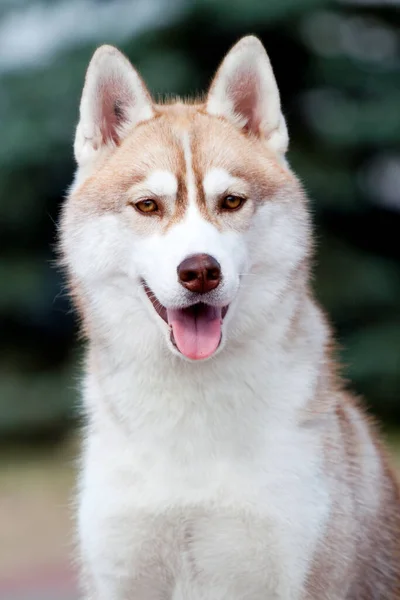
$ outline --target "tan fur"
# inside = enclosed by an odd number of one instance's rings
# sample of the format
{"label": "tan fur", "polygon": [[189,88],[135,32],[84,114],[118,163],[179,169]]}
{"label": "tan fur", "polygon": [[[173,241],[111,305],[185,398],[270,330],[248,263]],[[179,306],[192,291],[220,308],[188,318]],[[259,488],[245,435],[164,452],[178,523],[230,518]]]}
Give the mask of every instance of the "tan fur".
{"label": "tan fur", "polygon": [[[331,405],[326,417],[329,421],[330,435],[326,437],[323,450],[326,464],[326,472],[331,474],[333,502],[329,524],[321,539],[308,578],[306,599],[335,600],[342,597],[348,600],[395,600],[400,598],[400,499],[398,483],[389,466],[388,458],[382,447],[374,426],[350,395],[339,391],[335,405]],[[377,494],[376,512],[367,507],[370,497]],[[358,428],[365,431],[361,434],[370,440],[369,448],[362,440]],[[353,424],[354,414],[359,420],[358,425]],[[372,467],[376,460],[376,470]],[[348,494],[349,488],[353,494]]]}
{"label": "tan fur", "polygon": [[[99,164],[91,177],[76,190],[74,196],[77,202],[82,202],[82,210],[96,213],[112,210],[120,210],[134,198],[140,196],[140,185],[151,169],[165,169],[175,174],[178,180],[178,194],[174,206],[163,204],[163,227],[167,229],[182,219],[187,208],[187,196],[185,186],[185,172],[183,152],[180,136],[185,132],[189,134],[194,151],[193,162],[198,192],[196,200],[203,216],[220,228],[224,225],[215,215],[214,206],[207,206],[201,183],[205,173],[210,166],[230,169],[233,175],[247,182],[246,192],[257,198],[272,198],[278,190],[295,185],[295,180],[276,160],[275,156],[258,138],[249,136],[235,129],[223,119],[217,120],[204,113],[202,106],[196,103],[192,106],[179,103],[175,105],[156,105],[156,117],[135,127],[108,160]],[[153,223],[133,218],[132,223],[139,224],[138,234],[147,232]],[[237,156],[241,156],[241,166],[232,171],[232,164],[238,163]],[[243,155],[249,157],[247,162],[242,160]],[[242,153],[247,145],[249,152]]]}

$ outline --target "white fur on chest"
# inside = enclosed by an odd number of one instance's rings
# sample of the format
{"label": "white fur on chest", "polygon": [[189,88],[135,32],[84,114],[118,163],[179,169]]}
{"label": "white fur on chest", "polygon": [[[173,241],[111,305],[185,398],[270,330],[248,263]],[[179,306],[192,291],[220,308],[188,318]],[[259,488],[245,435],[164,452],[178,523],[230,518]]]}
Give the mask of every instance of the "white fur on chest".
{"label": "white fur on chest", "polygon": [[[270,424],[255,407],[243,415],[227,412],[197,410],[195,403],[188,415],[158,415],[152,426],[140,427],[134,432],[120,428],[110,415],[103,414],[87,441],[81,492],[80,531],[82,550],[105,598],[144,600],[163,598],[170,600],[204,600],[276,598],[281,599],[299,598],[307,569],[310,565],[317,538],[326,519],[329,506],[316,455],[315,436],[288,423],[285,412],[270,414]],[[243,435],[243,426],[247,430],[246,419],[254,419],[252,439]],[[206,417],[211,412],[214,418],[210,421]]]}

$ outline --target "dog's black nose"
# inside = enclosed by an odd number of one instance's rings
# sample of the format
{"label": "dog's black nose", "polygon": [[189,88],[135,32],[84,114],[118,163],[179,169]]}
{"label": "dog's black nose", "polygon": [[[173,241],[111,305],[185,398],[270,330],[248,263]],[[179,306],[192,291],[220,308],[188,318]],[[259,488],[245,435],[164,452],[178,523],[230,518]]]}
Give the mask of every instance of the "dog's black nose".
{"label": "dog's black nose", "polygon": [[178,275],[178,279],[182,286],[191,291],[196,293],[203,294],[215,289],[220,283],[221,279],[221,267],[217,260],[207,254],[197,254],[187,258],[181,262],[177,269]]}

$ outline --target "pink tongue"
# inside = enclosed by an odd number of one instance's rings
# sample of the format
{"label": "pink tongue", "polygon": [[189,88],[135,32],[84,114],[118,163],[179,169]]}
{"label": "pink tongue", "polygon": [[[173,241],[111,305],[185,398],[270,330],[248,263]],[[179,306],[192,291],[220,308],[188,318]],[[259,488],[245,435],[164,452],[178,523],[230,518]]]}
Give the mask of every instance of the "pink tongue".
{"label": "pink tongue", "polygon": [[187,357],[191,359],[197,360],[206,358],[212,355],[218,347],[220,342],[222,317],[220,308],[208,306],[204,304],[198,304],[186,309],[167,309],[167,317],[169,325],[171,326],[175,342],[180,352]]}

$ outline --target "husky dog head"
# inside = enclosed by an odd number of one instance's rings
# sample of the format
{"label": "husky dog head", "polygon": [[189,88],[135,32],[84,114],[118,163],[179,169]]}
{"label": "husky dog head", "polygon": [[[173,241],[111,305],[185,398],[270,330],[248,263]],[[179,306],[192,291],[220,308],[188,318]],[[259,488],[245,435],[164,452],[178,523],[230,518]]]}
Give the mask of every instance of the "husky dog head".
{"label": "husky dog head", "polygon": [[78,168],[64,211],[62,222],[62,252],[85,320],[115,336],[129,332],[132,337],[149,335],[174,353],[191,360],[207,359],[274,317],[274,313],[304,264],[309,248],[307,211],[300,186],[288,167],[285,156],[288,144],[286,124],[281,112],[279,93],[268,57],[260,41],[253,37],[246,37],[233,47],[220,66],[204,102],[155,105],[140,77],[125,57],[115,48],[104,46],[97,50],[89,66],[84,87],[74,149]]}

